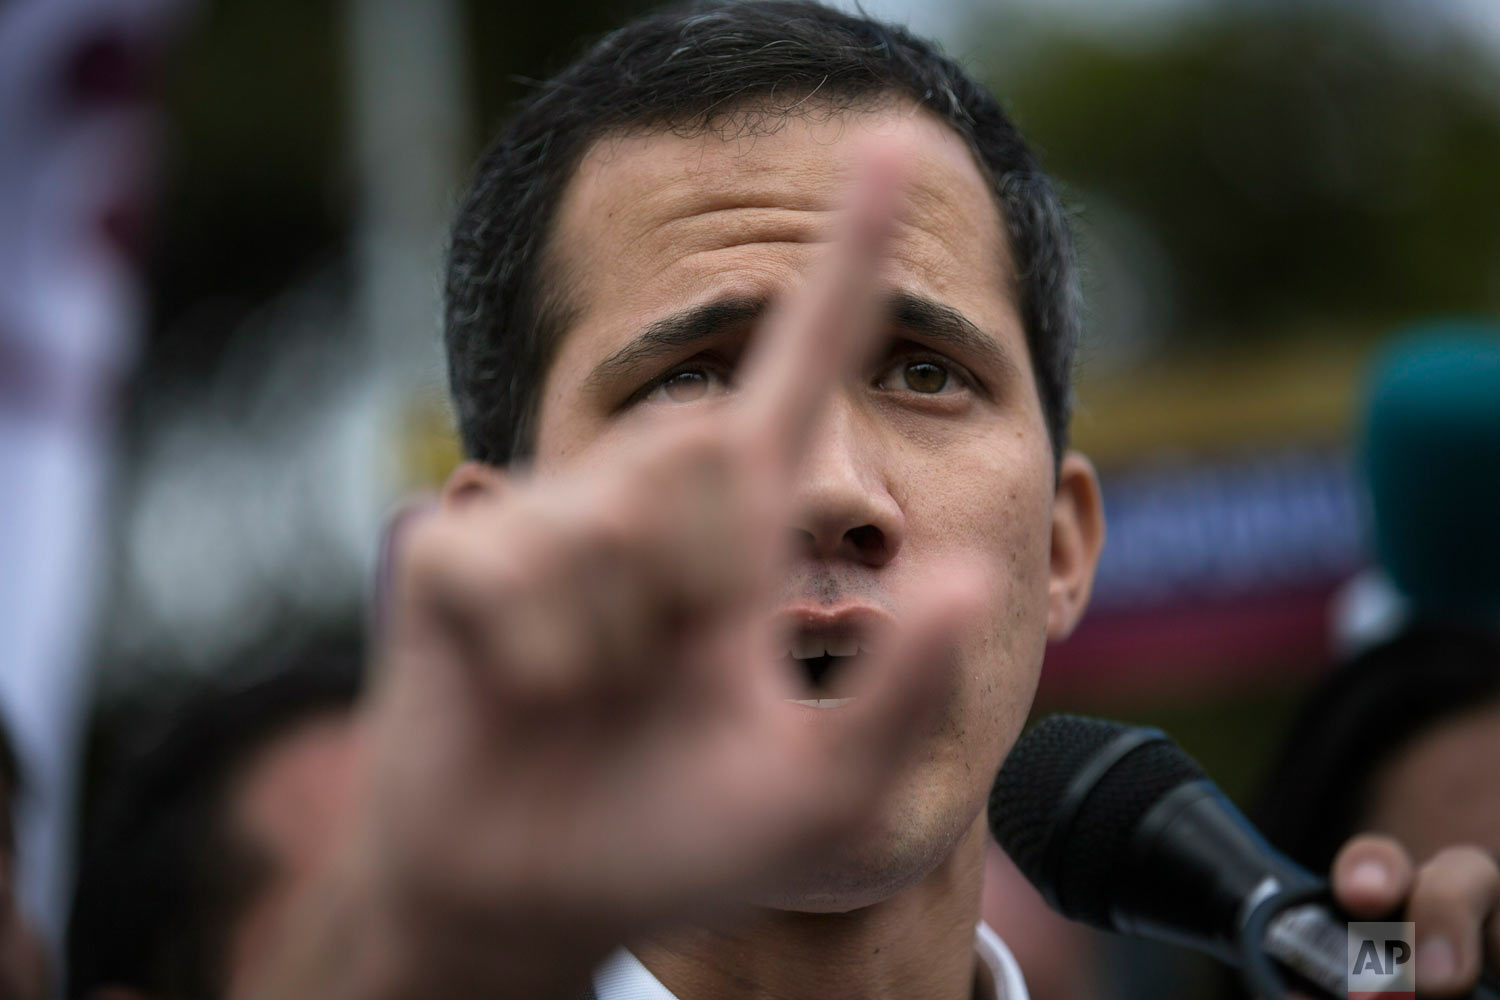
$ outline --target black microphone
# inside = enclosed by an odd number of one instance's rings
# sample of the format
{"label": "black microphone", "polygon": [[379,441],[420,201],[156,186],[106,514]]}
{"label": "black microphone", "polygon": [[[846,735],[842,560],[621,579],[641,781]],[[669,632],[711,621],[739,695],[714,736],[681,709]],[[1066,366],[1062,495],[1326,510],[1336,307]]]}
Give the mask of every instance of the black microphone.
{"label": "black microphone", "polygon": [[[1189,756],[1159,730],[1059,714],[1039,723],[1016,744],[998,775],[989,799],[988,820],[994,837],[1053,908],[1071,918],[1108,931],[1152,938],[1201,950],[1242,970],[1248,986],[1260,996],[1282,996],[1283,978],[1341,1000],[1349,995],[1347,917],[1333,905],[1325,883],[1271,847]],[[1494,978],[1487,974],[1470,996],[1474,1000],[1500,1000]]]}

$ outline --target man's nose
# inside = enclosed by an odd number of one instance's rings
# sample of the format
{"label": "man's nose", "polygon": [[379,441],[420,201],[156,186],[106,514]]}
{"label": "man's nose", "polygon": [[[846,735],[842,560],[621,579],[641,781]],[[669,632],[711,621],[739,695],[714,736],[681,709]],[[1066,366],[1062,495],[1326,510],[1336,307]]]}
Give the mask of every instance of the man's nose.
{"label": "man's nose", "polygon": [[904,512],[889,491],[889,471],[874,429],[863,423],[854,403],[841,395],[830,401],[819,422],[814,426],[794,482],[795,518],[791,526],[798,553],[809,558],[851,560],[871,566],[883,565],[895,558],[904,538]]}

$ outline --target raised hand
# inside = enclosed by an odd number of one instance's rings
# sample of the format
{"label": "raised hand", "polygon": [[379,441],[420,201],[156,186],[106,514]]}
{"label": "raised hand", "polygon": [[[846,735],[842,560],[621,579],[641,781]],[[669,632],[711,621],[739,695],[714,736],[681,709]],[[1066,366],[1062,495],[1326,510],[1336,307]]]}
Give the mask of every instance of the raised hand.
{"label": "raised hand", "polygon": [[1402,920],[1414,923],[1416,935],[1416,984],[1419,997],[1462,997],[1472,989],[1484,965],[1500,969],[1500,870],[1494,857],[1480,847],[1457,845],[1441,850],[1418,866],[1398,841],[1383,835],[1362,834],[1347,841],[1334,861],[1330,879],[1335,896],[1345,909],[1357,920]]}

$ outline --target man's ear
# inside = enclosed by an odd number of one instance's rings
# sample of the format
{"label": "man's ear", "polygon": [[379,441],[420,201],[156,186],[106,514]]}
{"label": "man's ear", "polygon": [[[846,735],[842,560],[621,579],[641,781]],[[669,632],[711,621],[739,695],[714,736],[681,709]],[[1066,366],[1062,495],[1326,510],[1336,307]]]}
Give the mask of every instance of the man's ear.
{"label": "man's ear", "polygon": [[454,469],[447,479],[441,492],[440,503],[443,509],[455,509],[475,500],[488,499],[492,500],[502,495],[506,488],[506,475],[503,469],[477,461],[470,460],[462,463]]}
{"label": "man's ear", "polygon": [[1081,453],[1069,451],[1062,458],[1053,506],[1049,581],[1048,636],[1050,641],[1060,641],[1072,633],[1086,609],[1105,534],[1103,503],[1097,475],[1090,461]]}

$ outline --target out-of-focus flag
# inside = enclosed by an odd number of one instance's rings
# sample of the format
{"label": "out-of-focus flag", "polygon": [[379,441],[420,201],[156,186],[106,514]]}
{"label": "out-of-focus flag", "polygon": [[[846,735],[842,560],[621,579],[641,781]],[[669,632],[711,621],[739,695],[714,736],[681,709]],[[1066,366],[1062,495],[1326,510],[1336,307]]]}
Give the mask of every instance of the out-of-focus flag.
{"label": "out-of-focus flag", "polygon": [[133,361],[143,316],[138,257],[160,124],[154,86],[163,48],[190,0],[14,0],[0,4],[0,712],[16,743],[27,781],[19,810],[20,900],[57,957],[66,909],[76,776],[85,689],[83,673],[102,571],[101,542],[116,394]]}

